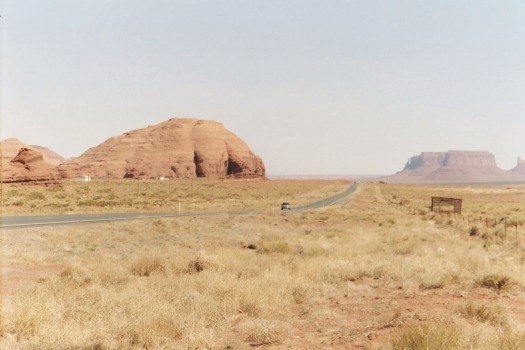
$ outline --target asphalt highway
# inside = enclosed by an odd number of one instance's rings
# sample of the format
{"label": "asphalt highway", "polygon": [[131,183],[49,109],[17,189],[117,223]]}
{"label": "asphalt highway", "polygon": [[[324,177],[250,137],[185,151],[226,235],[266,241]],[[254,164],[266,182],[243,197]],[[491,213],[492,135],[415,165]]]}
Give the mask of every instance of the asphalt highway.
{"label": "asphalt highway", "polygon": [[[216,215],[222,214],[239,215],[258,213],[255,211],[232,211],[228,212],[199,212],[177,213],[170,212],[162,213],[163,212],[151,213],[146,212],[138,213],[115,213],[93,214],[75,214],[53,215],[15,216],[0,217],[0,228],[15,228],[30,227],[50,225],[62,225],[78,223],[89,223],[115,221],[132,220],[150,218],[167,218],[172,217]],[[347,200],[347,197],[356,190],[358,184],[354,182],[345,190],[338,194],[310,204],[294,208],[290,211],[297,211],[312,210],[331,206],[344,204]]]}
{"label": "asphalt highway", "polygon": [[353,182],[347,189],[340,193],[330,197],[303,206],[297,207],[292,210],[308,210],[324,208],[326,207],[345,204],[348,199],[346,198],[351,194],[357,189],[358,185],[356,182]]}

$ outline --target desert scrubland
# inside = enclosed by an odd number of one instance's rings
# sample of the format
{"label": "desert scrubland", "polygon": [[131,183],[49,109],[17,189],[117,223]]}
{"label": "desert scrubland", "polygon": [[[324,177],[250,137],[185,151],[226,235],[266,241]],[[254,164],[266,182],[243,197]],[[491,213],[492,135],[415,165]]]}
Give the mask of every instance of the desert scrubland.
{"label": "desert scrubland", "polygon": [[[2,192],[3,215],[123,211],[258,211],[242,215],[225,214],[36,228],[7,229],[2,232],[2,278],[1,349],[293,349],[525,349],[525,184],[423,186],[362,183],[345,205],[310,211],[279,211],[279,202],[288,201],[295,206],[333,195],[348,186],[343,181],[213,181],[188,179],[175,181],[123,181],[80,183],[68,182],[58,188],[5,185]],[[429,212],[430,196],[463,198],[462,216]]]}

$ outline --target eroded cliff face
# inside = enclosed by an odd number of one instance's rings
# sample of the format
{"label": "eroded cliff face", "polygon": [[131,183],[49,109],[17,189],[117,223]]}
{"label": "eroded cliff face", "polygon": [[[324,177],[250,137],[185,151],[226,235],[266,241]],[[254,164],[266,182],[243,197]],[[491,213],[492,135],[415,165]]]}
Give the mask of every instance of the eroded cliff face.
{"label": "eroded cliff face", "polygon": [[409,173],[413,176],[423,176],[432,172],[444,165],[445,160],[447,153],[445,152],[424,152],[419,155],[411,157],[408,162],[407,162],[403,171]]}
{"label": "eroded cliff face", "polygon": [[517,178],[509,171],[505,171],[497,167],[494,154],[484,151],[459,151],[454,150],[446,152],[425,152],[417,156],[411,157],[402,171],[385,178],[386,181],[395,182],[428,182],[490,182],[511,181]]}
{"label": "eroded cliff face", "polygon": [[265,168],[262,160],[251,151],[246,143],[229,131],[220,123],[192,118],[174,118],[165,122],[142,129],[131,131],[119,136],[111,138],[98,146],[91,148],[79,157],[66,162],[58,168],[65,178],[83,174],[87,174],[96,178],[155,178],[159,177],[178,178],[190,178],[199,177],[222,178],[230,177],[239,178],[263,178],[265,174]]}
{"label": "eroded cliff face", "polygon": [[525,159],[521,159],[519,158],[517,159],[517,163],[516,167],[513,168],[512,171],[519,170],[525,170]]}
{"label": "eroded cliff face", "polygon": [[464,182],[473,181],[479,182],[484,181],[504,181],[508,179],[508,174],[503,170],[497,167],[494,154],[484,151],[448,151],[443,166],[428,175],[429,179],[436,179],[442,181],[460,181]]}
{"label": "eroded cliff face", "polygon": [[60,164],[66,160],[64,158],[55,152],[47,148],[41,146],[33,145],[28,145],[18,139],[14,138],[10,138],[0,142],[0,151],[2,162],[7,163],[11,161],[18,154],[22,148],[32,149],[37,151],[42,154],[44,162],[56,166]]}
{"label": "eroded cliff face", "polygon": [[525,159],[522,159],[518,158],[517,161],[517,166],[510,170],[510,171],[515,179],[518,181],[525,181]]}
{"label": "eroded cliff face", "polygon": [[39,152],[33,149],[27,148],[21,148],[16,156],[8,162],[2,162],[2,169],[1,174],[3,183],[23,183],[32,184],[55,185],[59,185],[62,179],[59,173],[57,167],[44,161],[44,156]]}
{"label": "eroded cliff face", "polygon": [[454,150],[446,152],[446,155],[443,166],[454,168],[453,167],[461,168],[465,167],[474,167],[490,169],[497,169],[502,170],[497,167],[494,155],[486,151],[459,151]]}

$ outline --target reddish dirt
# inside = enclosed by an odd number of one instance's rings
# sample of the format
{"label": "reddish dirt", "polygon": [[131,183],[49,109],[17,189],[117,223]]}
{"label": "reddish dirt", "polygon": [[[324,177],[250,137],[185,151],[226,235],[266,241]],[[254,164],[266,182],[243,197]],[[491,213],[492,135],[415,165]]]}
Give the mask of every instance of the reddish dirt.
{"label": "reddish dirt", "polygon": [[0,268],[0,292],[1,296],[16,294],[19,290],[29,287],[33,283],[39,280],[39,279],[59,272],[61,267],[57,265],[26,266],[23,265],[2,265]]}
{"label": "reddish dirt", "polygon": [[[435,321],[453,322],[466,328],[475,321],[462,318],[458,312],[459,308],[470,302],[477,304],[503,303],[509,310],[509,317],[525,323],[525,299],[523,293],[519,295],[498,294],[494,291],[482,288],[465,291],[446,289],[438,289],[413,292],[385,285],[379,280],[366,279],[358,282],[348,282],[347,288],[325,299],[305,305],[298,305],[294,313],[296,317],[286,320],[290,329],[290,333],[286,340],[280,344],[251,344],[254,348],[277,349],[364,349],[389,344],[408,326],[416,322]],[[231,333],[225,336],[216,349],[222,349],[230,347],[234,349],[245,348],[246,344],[241,331],[236,326],[248,317],[240,314],[238,319],[234,321]]]}

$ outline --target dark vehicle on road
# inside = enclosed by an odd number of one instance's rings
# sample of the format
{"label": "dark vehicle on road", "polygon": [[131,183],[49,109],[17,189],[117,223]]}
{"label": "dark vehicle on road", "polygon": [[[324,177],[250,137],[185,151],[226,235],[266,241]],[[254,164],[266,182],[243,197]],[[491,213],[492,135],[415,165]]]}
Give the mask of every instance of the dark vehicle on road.
{"label": "dark vehicle on road", "polygon": [[281,210],[291,210],[291,206],[290,203],[286,202],[283,202],[281,205]]}

